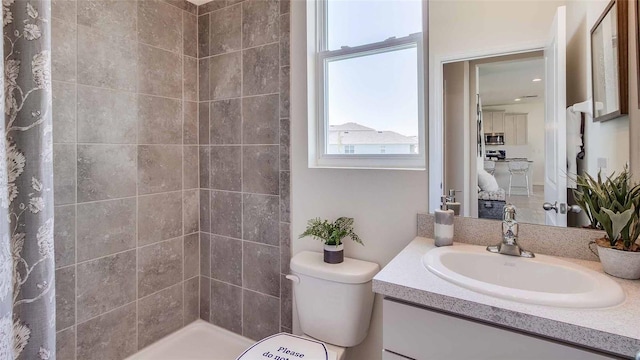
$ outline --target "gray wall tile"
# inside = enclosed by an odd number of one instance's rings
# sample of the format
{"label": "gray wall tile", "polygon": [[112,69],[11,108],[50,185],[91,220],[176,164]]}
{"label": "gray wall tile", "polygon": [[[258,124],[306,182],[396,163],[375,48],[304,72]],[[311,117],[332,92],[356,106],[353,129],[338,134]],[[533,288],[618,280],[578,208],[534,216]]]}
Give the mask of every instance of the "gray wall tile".
{"label": "gray wall tile", "polygon": [[242,196],[240,193],[236,193],[221,191],[211,191],[211,233],[224,236],[236,238],[241,238],[242,232]]}
{"label": "gray wall tile", "polygon": [[290,15],[288,13],[280,16],[280,66],[288,66],[290,63]]}
{"label": "gray wall tile", "polygon": [[138,249],[138,297],[143,297],[178,283],[183,279],[183,270],[182,266],[183,256],[183,242],[182,238],[178,238],[171,240],[165,241],[147,246]]}
{"label": "gray wall tile", "polygon": [[199,275],[200,266],[199,265],[200,258],[199,249],[199,233],[193,233],[184,237],[184,273],[183,277],[185,280]]}
{"label": "gray wall tile", "polygon": [[209,172],[210,156],[210,150],[211,150],[209,146],[199,146],[199,184],[200,188],[210,188],[210,176]]}
{"label": "gray wall tile", "polygon": [[198,60],[184,55],[183,59],[184,63],[183,74],[183,82],[184,92],[183,96],[185,100],[194,101],[198,101]]}
{"label": "gray wall tile", "polygon": [[68,266],[70,267],[61,268],[55,271],[55,288],[56,310],[56,329],[59,330],[69,327],[75,324],[75,266]]}
{"label": "gray wall tile", "polygon": [[70,22],[66,22],[57,18],[53,18],[51,22],[51,47],[56,50],[51,54],[51,74],[53,80],[57,80],[73,82],[77,79],[77,27],[75,23]]}
{"label": "gray wall tile", "polygon": [[198,9],[198,13],[201,14],[205,14],[222,8],[227,4],[226,0],[213,0],[199,6]]}
{"label": "gray wall tile", "polygon": [[210,140],[211,144],[240,144],[241,142],[242,123],[241,112],[241,99],[231,99],[229,100],[224,100],[211,102],[210,111]]}
{"label": "gray wall tile", "polygon": [[210,279],[204,276],[200,276],[200,302],[199,300],[200,306],[200,318],[206,321],[210,321]]}
{"label": "gray wall tile", "polygon": [[194,102],[184,101],[183,104],[183,144],[198,144],[198,103]]}
{"label": "gray wall tile", "polygon": [[71,144],[54,144],[53,148],[54,162],[53,166],[54,174],[54,201],[56,205],[60,205],[74,203],[76,199],[76,146]]}
{"label": "gray wall tile", "polygon": [[133,93],[79,85],[78,90],[77,102],[78,116],[78,141],[82,143],[125,144],[136,144],[137,96]]}
{"label": "gray wall tile", "polygon": [[177,330],[183,326],[183,318],[184,314],[183,301],[183,288],[182,283],[169,288],[147,297],[140,300],[138,307],[138,347],[141,348],[147,346],[172,332]]}
{"label": "gray wall tile", "polygon": [[68,205],[64,206],[56,206],[54,212],[54,240],[55,262],[57,268],[74,264],[75,262],[75,244],[76,226],[76,209],[75,205]]}
{"label": "gray wall tile", "polygon": [[278,298],[262,294],[247,290],[243,290],[243,335],[251,339],[256,340],[262,339],[268,336],[278,333],[280,328],[279,324],[280,320],[280,302]]}
{"label": "gray wall tile", "polygon": [[138,194],[147,194],[178,190],[182,188],[182,146],[153,145],[140,145],[138,149]]}
{"label": "gray wall tile", "polygon": [[236,285],[242,286],[242,256],[243,252],[241,240],[233,239],[215,235],[211,235],[211,278]]}
{"label": "gray wall tile", "polygon": [[132,1],[114,1],[92,0],[90,1],[78,1],[78,15],[77,19],[78,23],[92,28],[106,34],[111,34],[131,40],[136,40],[136,2]]}
{"label": "gray wall tile", "polygon": [[136,195],[136,160],[137,152],[135,146],[123,145],[78,145],[77,173],[78,177],[78,202],[84,202],[132,196]]}
{"label": "gray wall tile", "polygon": [[[128,41],[113,35],[107,35],[95,31],[85,26],[78,26],[78,56],[77,75],[78,83],[88,85],[130,91],[136,91],[137,64],[136,47],[135,42]],[[96,3],[99,1],[84,1],[82,3]],[[121,1],[113,3],[125,3]]]}
{"label": "gray wall tile", "polygon": [[288,118],[290,115],[290,66],[280,67],[280,118]]}
{"label": "gray wall tile", "polygon": [[208,14],[198,16],[198,58],[201,58],[209,56],[209,42],[210,20],[210,15]]}
{"label": "gray wall tile", "polygon": [[246,96],[275,93],[279,90],[279,44],[273,44],[249,49],[243,51],[242,63],[243,73],[243,94]]}
{"label": "gray wall tile", "polygon": [[210,238],[211,238],[210,234],[201,232],[199,235],[200,242],[199,247],[200,250],[199,253],[200,262],[199,260],[200,269],[199,273],[201,276],[210,277],[210,266],[211,262],[210,253],[210,249],[211,243]]}
{"label": "gray wall tile", "polygon": [[287,328],[291,329],[292,327],[293,308],[292,307],[292,283],[290,280],[286,279],[285,275],[281,275],[281,290],[280,294],[281,310],[281,326]]}
{"label": "gray wall tile", "polygon": [[276,196],[272,196],[252,194],[245,194],[243,197],[243,239],[276,246],[279,244],[279,198]]}
{"label": "gray wall tile", "polygon": [[218,190],[240,191],[242,186],[241,181],[241,175],[242,148],[238,146],[213,146],[210,150],[210,188]]}
{"label": "gray wall tile", "polygon": [[168,97],[178,99],[182,99],[182,56],[174,53],[145,45],[139,43],[138,48],[138,90],[140,93]]}
{"label": "gray wall tile", "polygon": [[241,46],[241,18],[242,14],[240,5],[228,7],[210,14],[209,37],[209,55],[216,55],[233,51],[240,50]]}
{"label": "gray wall tile", "polygon": [[131,355],[137,351],[136,320],[136,304],[132,303],[78,325],[77,328],[77,359],[122,359]]}
{"label": "gray wall tile", "polygon": [[87,203],[77,205],[78,212],[77,217],[77,261],[84,261],[134,248],[136,244],[136,198],[131,198]]}
{"label": "gray wall tile", "polygon": [[76,0],[52,0],[51,4],[51,16],[62,20],[68,22],[75,22],[77,18]]}
{"label": "gray wall tile", "polygon": [[76,135],[76,121],[77,117],[76,110],[76,84],[54,81],[52,83],[52,104],[53,110],[52,114],[53,130],[53,139],[54,143],[75,143],[77,138]]}
{"label": "gray wall tile", "polygon": [[183,204],[184,234],[198,233],[199,229],[199,192],[196,188],[192,190],[184,191],[183,194]]}
{"label": "gray wall tile", "polygon": [[278,144],[280,128],[279,119],[279,95],[275,94],[273,95],[267,95],[243,98],[242,103],[243,144]]}
{"label": "gray wall tile", "polygon": [[80,322],[133,301],[135,300],[135,280],[136,258],[135,250],[126,252],[78,264],[77,269],[77,317]]}
{"label": "gray wall tile", "polygon": [[209,144],[209,102],[200,102],[198,110],[199,131],[198,138],[198,143],[201,145],[205,145]]}
{"label": "gray wall tile", "polygon": [[280,10],[281,14],[289,13],[290,11],[290,0],[280,0]]}
{"label": "gray wall tile", "polygon": [[280,122],[280,170],[290,170],[290,119],[281,119]]}
{"label": "gray wall tile", "polygon": [[210,84],[209,80],[210,76],[209,67],[209,58],[205,58],[198,61],[198,97],[200,101],[205,101],[210,99]]}
{"label": "gray wall tile", "polygon": [[248,242],[243,242],[242,258],[243,268],[242,276],[244,287],[248,289],[277,297],[280,297],[280,255],[278,247]]}
{"label": "gray wall tile", "polygon": [[183,225],[182,220],[182,208],[183,200],[181,191],[171,192],[139,197],[138,202],[138,245],[141,246],[176,237],[182,235],[182,229]]}
{"label": "gray wall tile", "polygon": [[210,213],[211,215],[210,198],[210,191],[206,190],[200,190],[200,201],[199,205],[200,211],[200,231],[206,232],[210,232],[211,226],[211,218]]}
{"label": "gray wall tile", "polygon": [[198,43],[197,39],[198,39],[197,17],[198,16],[184,12],[183,15],[183,53],[194,58],[198,56],[197,51]]}
{"label": "gray wall tile", "polygon": [[137,35],[140,42],[174,52],[182,52],[182,12],[180,9],[161,1],[146,0],[144,1],[138,1],[137,18]]}
{"label": "gray wall tile", "polygon": [[287,222],[287,223],[291,222],[290,217],[291,217],[290,204],[290,172],[286,171],[281,171],[280,174],[280,221]]}
{"label": "gray wall tile", "polygon": [[182,144],[182,126],[183,118],[182,101],[177,99],[171,99],[155,96],[139,95],[138,102],[138,142],[141,144]]}
{"label": "gray wall tile", "polygon": [[214,280],[211,280],[211,312],[210,319],[211,323],[236,333],[242,333],[242,288]]}
{"label": "gray wall tile", "polygon": [[243,173],[242,177],[243,185],[243,191],[253,193],[277,195],[279,191],[279,146],[247,146],[243,147]]}
{"label": "gray wall tile", "polygon": [[199,147],[196,145],[192,146],[183,146],[183,188],[186,189],[199,188],[199,153],[198,155]]}
{"label": "gray wall tile", "polygon": [[291,249],[291,224],[280,222],[280,255],[281,273],[288,274],[290,271]]}
{"label": "gray wall tile", "polygon": [[184,325],[186,325],[198,319],[199,319],[199,278],[200,277],[196,276],[184,282]]}
{"label": "gray wall tile", "polygon": [[279,37],[279,25],[280,5],[278,0],[264,0],[262,1],[248,1],[243,4],[242,23],[242,33],[243,47],[245,48],[257,46],[278,41]]}
{"label": "gray wall tile", "polygon": [[209,100],[218,100],[239,97],[241,93],[241,81],[242,77],[241,60],[241,53],[239,51],[220,55],[209,58],[209,74],[210,82],[209,89]]}
{"label": "gray wall tile", "polygon": [[76,344],[75,342],[76,338],[76,334],[75,327],[71,327],[64,330],[60,331],[56,333],[56,360],[76,360]]}

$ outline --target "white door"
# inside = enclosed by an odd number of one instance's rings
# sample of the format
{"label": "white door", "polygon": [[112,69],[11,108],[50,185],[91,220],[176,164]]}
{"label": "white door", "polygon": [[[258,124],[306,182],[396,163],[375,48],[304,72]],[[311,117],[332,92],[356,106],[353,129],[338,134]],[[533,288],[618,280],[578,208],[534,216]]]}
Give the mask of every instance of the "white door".
{"label": "white door", "polygon": [[544,198],[546,203],[555,204],[555,209],[550,208],[546,213],[545,222],[548,225],[567,227],[566,205],[567,201],[567,186],[566,131],[566,6],[561,6],[557,10],[551,29],[550,36],[544,51],[545,63],[545,171]]}

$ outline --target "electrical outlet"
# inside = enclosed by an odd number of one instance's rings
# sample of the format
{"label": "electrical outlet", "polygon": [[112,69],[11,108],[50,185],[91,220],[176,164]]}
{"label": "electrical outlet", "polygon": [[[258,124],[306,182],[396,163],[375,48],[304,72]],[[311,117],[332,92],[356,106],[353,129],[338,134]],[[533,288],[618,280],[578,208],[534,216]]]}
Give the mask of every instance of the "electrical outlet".
{"label": "electrical outlet", "polygon": [[607,167],[607,158],[598,158],[597,161],[597,167],[601,169],[606,169]]}

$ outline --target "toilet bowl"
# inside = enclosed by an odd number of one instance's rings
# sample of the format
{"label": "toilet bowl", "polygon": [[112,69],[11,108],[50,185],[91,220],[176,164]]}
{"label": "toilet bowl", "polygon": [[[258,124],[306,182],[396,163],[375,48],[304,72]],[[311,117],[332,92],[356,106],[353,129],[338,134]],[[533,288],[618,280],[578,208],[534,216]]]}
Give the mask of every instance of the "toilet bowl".
{"label": "toilet bowl", "polygon": [[[372,279],[380,269],[378,264],[345,257],[342,264],[328,264],[324,262],[322,253],[304,251],[295,255],[291,260],[290,266],[292,274],[286,276],[293,284],[293,292],[295,297],[298,317],[303,336],[299,336],[283,333],[268,337],[255,344],[241,355],[238,360],[253,360],[276,359],[282,357],[287,359],[344,360],[346,348],[358,345],[366,338],[369,329],[374,297],[372,290]],[[296,356],[302,353],[302,357]]]}

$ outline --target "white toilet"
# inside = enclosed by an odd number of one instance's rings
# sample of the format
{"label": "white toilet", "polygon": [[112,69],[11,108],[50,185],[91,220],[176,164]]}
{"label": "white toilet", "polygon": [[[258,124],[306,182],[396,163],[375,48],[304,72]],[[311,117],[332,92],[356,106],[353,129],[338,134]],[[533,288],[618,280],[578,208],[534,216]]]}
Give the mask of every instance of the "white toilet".
{"label": "white toilet", "polygon": [[[378,264],[344,257],[344,262],[339,264],[324,264],[322,253],[304,251],[295,255],[291,260],[290,266],[292,273],[286,277],[293,282],[293,292],[295,296],[298,317],[301,329],[308,341],[309,348],[318,346],[318,342],[325,344],[328,360],[344,360],[345,348],[355,346],[361,343],[367,335],[370,324],[374,298],[372,290],[372,279],[379,270]],[[304,345],[300,345],[300,338],[286,334],[268,338],[259,343],[272,342],[267,346],[263,346],[264,349],[271,348],[275,349],[284,348],[293,351],[303,352]],[[262,356],[265,352],[256,348],[255,355]],[[242,357],[238,359],[253,359],[253,356]],[[305,358],[317,359],[306,355]],[[250,355],[247,351],[244,355]]]}

